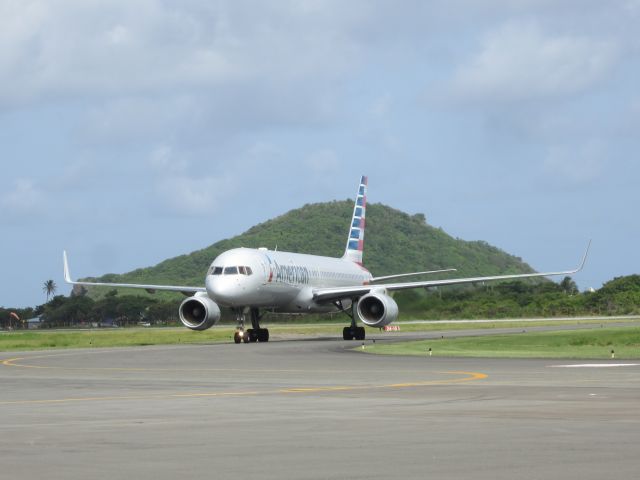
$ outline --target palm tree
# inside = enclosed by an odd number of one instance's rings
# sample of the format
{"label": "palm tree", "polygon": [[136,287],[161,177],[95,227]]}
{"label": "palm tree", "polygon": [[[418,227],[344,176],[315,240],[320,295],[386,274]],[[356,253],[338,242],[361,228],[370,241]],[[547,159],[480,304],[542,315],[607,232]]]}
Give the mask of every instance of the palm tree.
{"label": "palm tree", "polygon": [[49,297],[56,293],[57,286],[53,280],[48,280],[44,283],[43,290],[46,294],[47,298],[47,304],[49,300]]}

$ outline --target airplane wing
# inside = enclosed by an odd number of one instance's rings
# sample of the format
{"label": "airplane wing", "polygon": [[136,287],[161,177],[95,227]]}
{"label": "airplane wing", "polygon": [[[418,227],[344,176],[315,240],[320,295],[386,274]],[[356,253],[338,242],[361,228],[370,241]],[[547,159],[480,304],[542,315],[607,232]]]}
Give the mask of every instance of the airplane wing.
{"label": "airplane wing", "polygon": [[371,278],[371,282],[376,282],[390,279],[394,278],[423,275],[439,273],[456,271],[458,269],[452,268],[447,269],[435,270],[428,271],[407,273],[384,276]]}
{"label": "airplane wing", "polygon": [[328,302],[335,301],[347,298],[354,298],[362,296],[374,290],[382,290],[393,291],[409,289],[480,282],[502,280],[543,277],[549,276],[572,275],[582,270],[587,258],[591,243],[590,241],[579,266],[572,270],[552,272],[521,274],[513,274],[493,276],[461,278],[424,281],[395,283],[372,285],[363,285],[342,287],[324,288],[317,288],[313,290],[313,299],[318,302]]}
{"label": "airplane wing", "polygon": [[67,255],[66,251],[63,251],[64,277],[65,282],[72,285],[93,286],[100,286],[121,287],[143,289],[150,293],[154,293],[157,291],[167,291],[180,292],[186,296],[190,296],[198,292],[204,292],[207,290],[203,287],[177,286],[137,284],[118,283],[98,282],[90,282],[76,281],[72,280],[69,271]]}

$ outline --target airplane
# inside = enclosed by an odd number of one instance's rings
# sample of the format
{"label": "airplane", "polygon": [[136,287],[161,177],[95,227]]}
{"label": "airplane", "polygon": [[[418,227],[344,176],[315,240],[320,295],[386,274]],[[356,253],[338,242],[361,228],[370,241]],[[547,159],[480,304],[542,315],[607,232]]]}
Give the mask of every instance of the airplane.
{"label": "airplane", "polygon": [[[362,176],[359,184],[343,257],[337,258],[272,250],[265,248],[235,248],[224,252],[215,258],[208,269],[203,286],[177,286],[75,281],[71,279],[66,251],[63,252],[64,279],[70,285],[122,287],[143,289],[151,293],[161,290],[179,292],[188,297],[178,306],[179,318],[185,327],[198,331],[209,329],[221,319],[221,307],[231,308],[238,326],[234,335],[234,343],[269,342],[269,330],[260,326],[260,321],[266,312],[293,314],[343,312],[351,319],[350,325],[343,328],[343,340],[365,340],[365,327],[358,326],[357,321],[371,328],[382,328],[398,318],[400,308],[390,294],[399,290],[491,281],[577,274],[584,267],[590,246],[590,242],[578,267],[572,270],[554,272],[500,275],[479,277],[380,283],[404,277],[454,271],[454,268],[374,277],[363,265],[364,237],[365,232],[368,178]],[[251,328],[245,329],[245,315],[250,314]]]}

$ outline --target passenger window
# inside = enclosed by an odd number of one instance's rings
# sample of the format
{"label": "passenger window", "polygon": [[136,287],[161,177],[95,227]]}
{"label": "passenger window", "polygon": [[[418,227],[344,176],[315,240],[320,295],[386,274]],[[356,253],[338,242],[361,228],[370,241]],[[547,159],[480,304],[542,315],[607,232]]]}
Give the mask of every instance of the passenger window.
{"label": "passenger window", "polygon": [[233,267],[225,267],[224,272],[225,275],[234,275],[238,273],[238,270],[236,266],[231,266]]}
{"label": "passenger window", "polygon": [[215,275],[221,275],[223,270],[222,267],[214,267],[213,270],[212,274]]}

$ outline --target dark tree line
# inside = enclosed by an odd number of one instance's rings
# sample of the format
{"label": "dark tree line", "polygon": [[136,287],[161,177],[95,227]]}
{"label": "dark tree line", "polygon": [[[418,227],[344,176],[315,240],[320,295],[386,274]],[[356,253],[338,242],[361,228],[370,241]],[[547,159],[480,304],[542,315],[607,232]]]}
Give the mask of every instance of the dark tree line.
{"label": "dark tree line", "polygon": [[564,278],[560,283],[544,282],[533,284],[520,281],[508,282],[463,288],[443,288],[426,292],[414,291],[401,292],[396,298],[404,315],[432,319],[515,318],[581,316],[606,316],[640,314],[640,274],[613,279],[595,291],[579,292],[575,282],[569,277]]}
{"label": "dark tree line", "polygon": [[[529,283],[518,281],[459,288],[443,288],[428,291],[414,290],[398,292],[395,297],[399,305],[402,318],[445,319],[560,317],[569,316],[604,316],[640,314],[640,274],[612,279],[598,290],[591,292],[579,292],[575,283],[569,276],[558,283],[553,282]],[[16,309],[0,308],[0,328],[25,328],[25,324],[10,316],[13,311],[22,321],[40,314],[44,328],[103,325],[134,326],[139,324],[162,325],[179,324],[178,311],[179,300],[170,300],[139,295],[121,295],[114,289],[100,299],[94,300],[83,291],[69,296],[54,296],[48,303],[34,308]],[[228,319],[233,317],[222,314]]]}
{"label": "dark tree line", "polygon": [[[16,309],[0,308],[0,328],[26,328],[25,320],[40,315],[42,328],[74,327],[79,326],[133,326],[141,323],[153,325],[175,324],[179,322],[176,301],[162,300],[136,295],[120,295],[114,290],[97,301],[86,295],[55,296],[47,303],[36,308]],[[11,311],[18,315],[21,321],[17,321],[11,317]]]}

